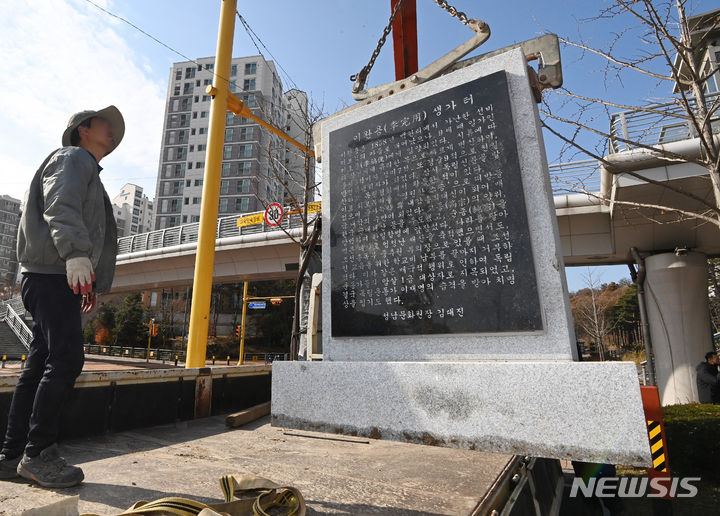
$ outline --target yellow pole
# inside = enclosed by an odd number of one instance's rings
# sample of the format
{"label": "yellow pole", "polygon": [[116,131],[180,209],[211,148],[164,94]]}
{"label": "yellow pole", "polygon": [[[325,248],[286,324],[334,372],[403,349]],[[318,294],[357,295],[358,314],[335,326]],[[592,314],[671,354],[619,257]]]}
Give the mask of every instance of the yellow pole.
{"label": "yellow pole", "polygon": [[242,365],[244,362],[244,350],[245,330],[247,309],[248,295],[248,287],[249,283],[246,281],[244,282],[243,297],[243,305],[242,316],[241,329],[240,350],[240,354],[239,358],[238,365]]}
{"label": "yellow pole", "polygon": [[193,289],[186,368],[205,367],[210,304],[214,263],[217,221],[227,101],[233,40],[237,0],[222,0],[221,4],[217,48],[214,69],[213,85],[217,89],[217,93],[211,104],[205,168]]}
{"label": "yellow pole", "polygon": [[149,333],[148,340],[148,345],[146,355],[146,363],[149,363],[150,348],[151,344],[151,340],[154,322],[154,318],[150,320],[149,324],[148,335]]}

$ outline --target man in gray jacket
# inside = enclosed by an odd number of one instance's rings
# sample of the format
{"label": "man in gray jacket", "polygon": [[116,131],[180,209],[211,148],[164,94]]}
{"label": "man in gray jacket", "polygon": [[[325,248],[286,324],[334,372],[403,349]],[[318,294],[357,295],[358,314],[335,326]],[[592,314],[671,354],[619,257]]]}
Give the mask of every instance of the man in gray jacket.
{"label": "man in gray jacket", "polygon": [[42,164],[31,182],[19,226],[17,252],[22,274],[21,292],[24,305],[33,317],[33,335],[26,364],[15,389],[8,417],[7,431],[0,456],[0,478],[11,478],[19,475],[46,487],[69,487],[79,483],[85,478],[81,469],[67,464],[59,454],[56,444],[62,407],[83,367],[84,359],[81,312],[91,312],[96,306],[96,293],[108,292],[113,279],[117,249],[117,231],[110,201],[100,179],[100,160],[115,149],[124,135],[124,119],[116,107],[110,106],[100,111],[82,111],[72,116],[62,137],[63,147],[51,153]]}

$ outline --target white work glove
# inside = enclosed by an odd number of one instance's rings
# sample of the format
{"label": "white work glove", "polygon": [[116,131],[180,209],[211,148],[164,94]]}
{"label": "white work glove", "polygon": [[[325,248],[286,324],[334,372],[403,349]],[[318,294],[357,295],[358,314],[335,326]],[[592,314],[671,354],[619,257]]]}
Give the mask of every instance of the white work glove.
{"label": "white work glove", "polygon": [[92,282],[95,279],[92,264],[88,257],[77,257],[66,260],[66,273],[69,286],[75,294],[82,293],[83,295],[92,292]]}

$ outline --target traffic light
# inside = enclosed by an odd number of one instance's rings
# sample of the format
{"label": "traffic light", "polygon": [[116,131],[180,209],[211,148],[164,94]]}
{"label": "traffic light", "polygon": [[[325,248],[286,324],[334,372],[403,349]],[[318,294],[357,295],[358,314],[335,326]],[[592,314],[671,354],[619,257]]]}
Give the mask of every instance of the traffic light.
{"label": "traffic light", "polygon": [[270,300],[272,305],[278,305],[282,303],[283,301],[283,299],[281,298],[271,298]]}
{"label": "traffic light", "polygon": [[236,337],[239,338],[241,337],[241,327],[239,324],[236,328]]}
{"label": "traffic light", "polygon": [[152,336],[157,336],[158,334],[158,332],[159,324],[155,323],[153,324],[152,325]]}

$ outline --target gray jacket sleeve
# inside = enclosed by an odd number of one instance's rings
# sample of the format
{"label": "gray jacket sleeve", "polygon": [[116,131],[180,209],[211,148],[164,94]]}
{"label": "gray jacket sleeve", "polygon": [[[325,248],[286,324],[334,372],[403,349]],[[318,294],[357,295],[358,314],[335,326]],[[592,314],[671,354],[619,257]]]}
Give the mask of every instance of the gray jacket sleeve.
{"label": "gray jacket sleeve", "polygon": [[87,192],[92,173],[97,173],[93,168],[92,158],[88,156],[86,161],[79,153],[74,152],[69,154],[57,156],[55,161],[48,166],[44,172],[42,179],[42,186],[44,202],[44,219],[49,226],[52,239],[60,257],[64,260],[81,256],[89,257],[92,246],[88,230],[83,219],[83,206],[87,196]]}

